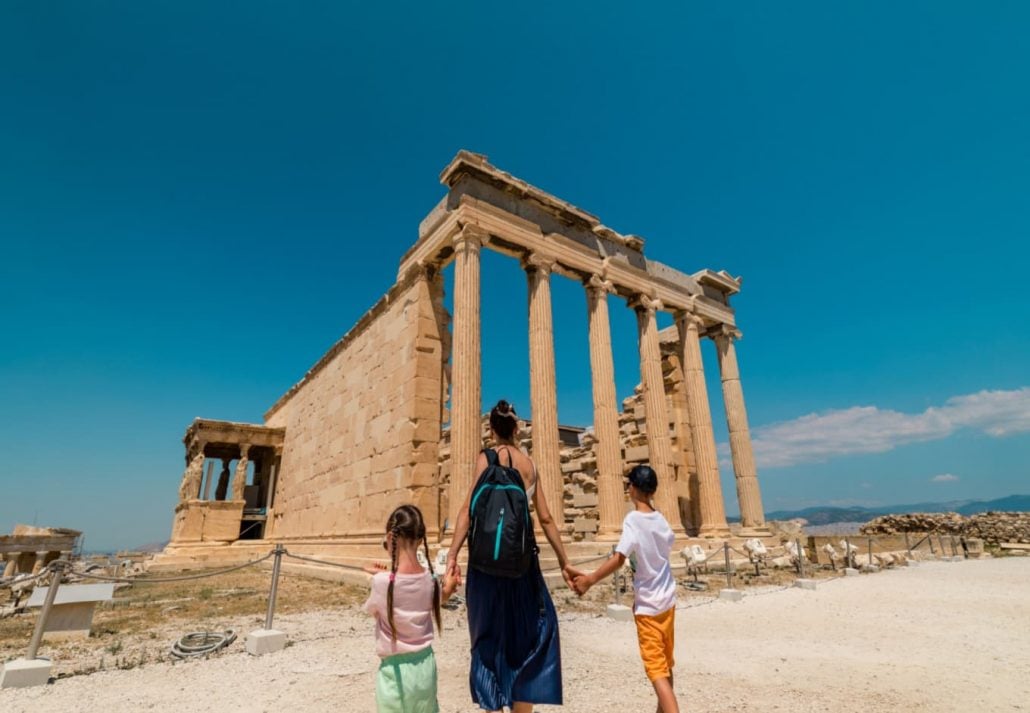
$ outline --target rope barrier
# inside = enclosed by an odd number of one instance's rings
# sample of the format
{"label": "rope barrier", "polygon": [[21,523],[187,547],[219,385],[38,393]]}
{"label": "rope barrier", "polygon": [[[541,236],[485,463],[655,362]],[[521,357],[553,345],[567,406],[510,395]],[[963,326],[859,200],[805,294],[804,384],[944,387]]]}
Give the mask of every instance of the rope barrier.
{"label": "rope barrier", "polygon": [[215,571],[173,577],[157,578],[122,578],[77,571],[71,573],[85,578],[108,582],[142,584],[156,584],[195,580],[222,575],[256,565],[268,559],[273,555],[275,551],[271,551],[262,557],[242,564]]}
{"label": "rope barrier", "polygon": [[5,589],[13,589],[14,586],[23,584],[34,581],[43,577],[53,571],[53,563],[50,563],[42,568],[38,573],[26,576],[10,581],[11,582],[0,583],[0,590]]}
{"label": "rope barrier", "polygon": [[360,571],[365,571],[364,567],[328,561],[292,553],[287,550],[283,551],[284,556],[299,560],[321,565],[337,567],[345,569]]}

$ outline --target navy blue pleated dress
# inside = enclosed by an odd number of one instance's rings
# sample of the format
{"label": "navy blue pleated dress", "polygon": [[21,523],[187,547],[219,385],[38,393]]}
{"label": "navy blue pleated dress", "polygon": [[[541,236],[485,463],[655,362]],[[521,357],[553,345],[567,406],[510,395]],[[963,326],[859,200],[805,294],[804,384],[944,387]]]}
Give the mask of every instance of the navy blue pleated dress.
{"label": "navy blue pleated dress", "polygon": [[522,577],[516,579],[497,577],[469,568],[466,580],[466,598],[472,650],[470,680],[472,698],[482,709],[494,711],[520,702],[562,705],[562,679],[557,615],[541,571],[538,558],[534,558],[534,563]]}

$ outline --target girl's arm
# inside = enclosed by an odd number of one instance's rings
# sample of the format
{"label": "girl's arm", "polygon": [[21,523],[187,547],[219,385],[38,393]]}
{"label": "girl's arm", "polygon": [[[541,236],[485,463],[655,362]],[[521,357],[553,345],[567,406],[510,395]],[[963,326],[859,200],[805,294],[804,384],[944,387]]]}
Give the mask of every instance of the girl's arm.
{"label": "girl's arm", "polygon": [[[447,574],[456,579],[455,588],[460,584],[460,569],[458,565],[458,557],[467,537],[470,523],[468,514],[472,492],[471,486],[465,496],[464,503],[458,513],[451,544],[447,558]],[[488,464],[485,454],[481,452],[476,460],[475,472],[477,476],[485,470]]]}
{"label": "girl's arm", "polygon": [[[544,493],[545,488],[537,472],[536,487],[534,495],[534,503],[541,526],[547,539],[555,553],[562,571],[563,577],[570,589],[575,589],[574,578],[578,573],[570,567],[563,545],[560,532],[549,510]],[[536,472],[535,462],[533,471]]]}

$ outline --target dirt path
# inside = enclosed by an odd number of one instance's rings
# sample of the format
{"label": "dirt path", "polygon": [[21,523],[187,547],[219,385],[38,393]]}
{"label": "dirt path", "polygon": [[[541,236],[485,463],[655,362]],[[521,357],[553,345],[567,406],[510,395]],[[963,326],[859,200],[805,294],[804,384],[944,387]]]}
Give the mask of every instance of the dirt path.
{"label": "dirt path", "polygon": [[[924,563],[919,567],[827,582],[814,592],[791,589],[751,593],[742,603],[691,604],[677,613],[677,685],[685,711],[1030,711],[1030,557],[955,563]],[[175,664],[155,663],[132,669],[72,677],[41,688],[0,692],[0,710],[13,712],[76,711],[373,711],[373,673],[376,666],[368,620],[351,609],[286,615],[278,623],[299,641],[280,654],[255,659],[237,651],[206,661]],[[621,712],[653,710],[654,703],[639,662],[633,625],[584,614],[565,614],[561,620],[566,706],[549,710]],[[467,692],[467,640],[460,614],[448,612],[445,635],[437,643],[442,711],[474,711]]]}

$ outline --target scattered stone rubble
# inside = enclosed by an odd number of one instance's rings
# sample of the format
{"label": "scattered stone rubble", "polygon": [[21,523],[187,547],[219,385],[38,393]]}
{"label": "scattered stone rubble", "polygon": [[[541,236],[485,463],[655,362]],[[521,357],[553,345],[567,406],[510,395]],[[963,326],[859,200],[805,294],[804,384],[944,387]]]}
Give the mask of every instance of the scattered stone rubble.
{"label": "scattered stone rubble", "polygon": [[1017,543],[1030,544],[1030,512],[989,512],[966,517],[955,513],[917,513],[880,516],[861,527],[861,533],[868,535],[892,535],[907,532],[929,533],[947,535],[953,535],[982,539],[988,546],[996,546],[1002,543]]}

